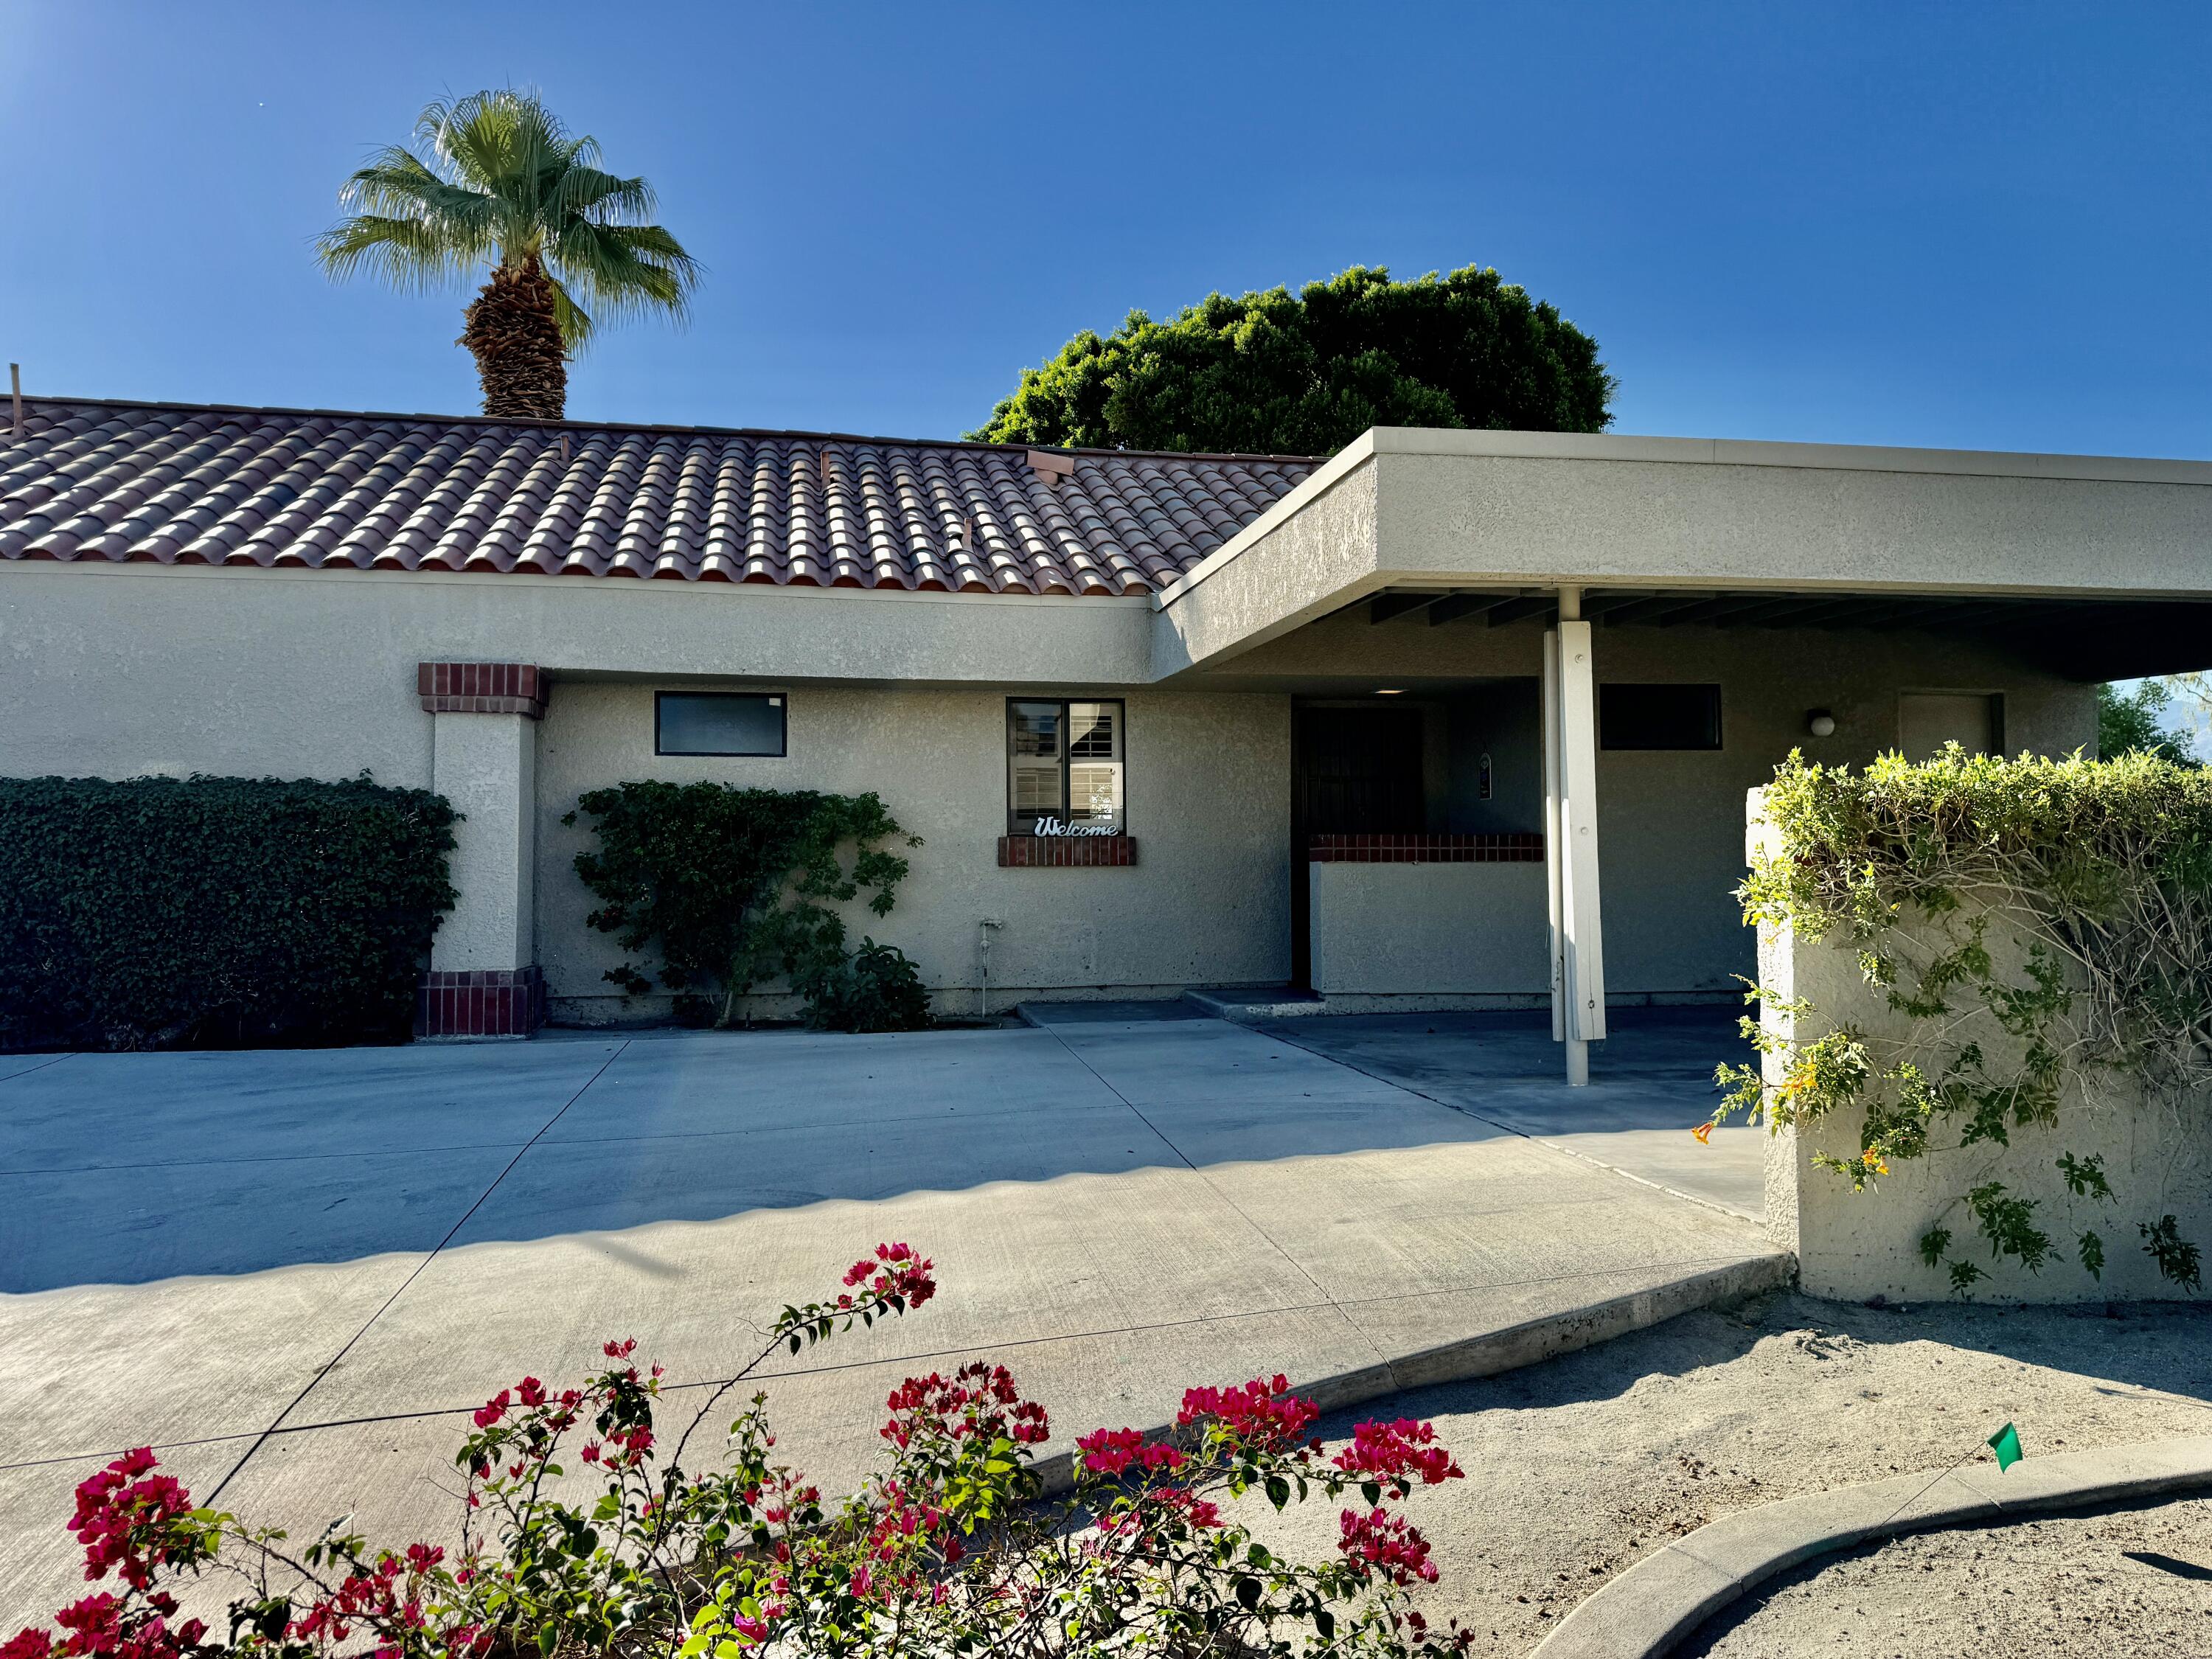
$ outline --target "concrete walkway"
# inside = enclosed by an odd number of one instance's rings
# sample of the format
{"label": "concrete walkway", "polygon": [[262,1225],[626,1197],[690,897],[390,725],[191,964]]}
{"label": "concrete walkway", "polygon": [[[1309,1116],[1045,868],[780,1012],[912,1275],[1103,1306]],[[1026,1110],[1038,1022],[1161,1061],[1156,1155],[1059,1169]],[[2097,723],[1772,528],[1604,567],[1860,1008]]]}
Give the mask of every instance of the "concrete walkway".
{"label": "concrete walkway", "polygon": [[[299,1531],[348,1510],[377,1535],[437,1530],[465,1411],[526,1370],[556,1380],[589,1368],[604,1338],[634,1334],[680,1392],[726,1376],[759,1347],[756,1329],[785,1303],[832,1291],[840,1267],[878,1239],[908,1238],[937,1261],[941,1297],[921,1313],[769,1368],[783,1448],[822,1476],[848,1480],[871,1462],[882,1399],[901,1376],[981,1354],[1006,1362],[1053,1413],[1059,1443],[1099,1423],[1160,1424],[1188,1384],[1281,1371],[1348,1398],[1498,1358],[1481,1344],[1534,1320],[1561,1347],[1677,1310],[1683,1298],[1784,1270],[1753,1225],[1388,1079],[1377,1049],[1346,1065],[1314,1050],[1316,1024],[1352,1042],[1353,1021],[1306,1022],[1295,1043],[1215,1020],[1093,1018],[1046,1028],[869,1037],[775,1033],[549,1037],[525,1045],[241,1054],[32,1056],[0,1060],[0,1625],[45,1612],[76,1586],[69,1489],[117,1449],[149,1442],[200,1498]],[[1548,1085],[1500,1085],[1522,1109]],[[1401,1032],[1396,1065],[1422,1048]]]}

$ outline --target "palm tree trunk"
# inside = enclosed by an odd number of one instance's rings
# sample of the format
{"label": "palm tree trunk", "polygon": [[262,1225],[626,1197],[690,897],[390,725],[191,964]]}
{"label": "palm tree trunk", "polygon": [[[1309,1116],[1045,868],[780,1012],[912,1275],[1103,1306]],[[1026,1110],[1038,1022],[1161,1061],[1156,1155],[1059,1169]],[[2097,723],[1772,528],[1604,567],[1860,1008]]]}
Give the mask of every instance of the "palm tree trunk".
{"label": "palm tree trunk", "polygon": [[469,348],[477,363],[486,416],[558,420],[565,417],[566,357],[556,314],[554,289],[534,254],[518,267],[498,267],[467,311],[465,331],[458,343]]}

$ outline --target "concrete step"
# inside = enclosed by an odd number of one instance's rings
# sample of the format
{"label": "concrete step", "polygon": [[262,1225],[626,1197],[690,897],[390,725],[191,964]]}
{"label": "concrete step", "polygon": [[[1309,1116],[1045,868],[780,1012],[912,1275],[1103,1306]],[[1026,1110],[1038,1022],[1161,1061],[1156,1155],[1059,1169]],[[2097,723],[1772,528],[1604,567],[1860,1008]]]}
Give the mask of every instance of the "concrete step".
{"label": "concrete step", "polygon": [[1285,987],[1194,988],[1183,991],[1182,1000],[1213,1018],[1247,1024],[1267,1020],[1323,1014],[1329,1011],[1325,999],[1316,992]]}

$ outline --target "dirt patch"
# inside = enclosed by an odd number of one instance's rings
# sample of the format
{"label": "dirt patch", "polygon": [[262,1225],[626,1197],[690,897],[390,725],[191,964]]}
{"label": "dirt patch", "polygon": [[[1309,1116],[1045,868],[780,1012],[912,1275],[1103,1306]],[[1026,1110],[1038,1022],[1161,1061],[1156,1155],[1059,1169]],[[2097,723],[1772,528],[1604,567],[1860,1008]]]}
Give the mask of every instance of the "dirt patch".
{"label": "dirt patch", "polygon": [[[1781,1498],[1950,1464],[2008,1419],[2018,1425],[2028,1456],[2212,1431],[2212,1313],[2182,1306],[2002,1310],[1940,1304],[1873,1310],[1781,1294],[1727,1313],[1709,1311],[1502,1377],[1416,1392],[1387,1404],[1387,1414],[1433,1418],[1469,1477],[1421,1493],[1407,1506],[1434,1542],[1443,1580],[1425,1602],[1432,1616],[1455,1613],[1479,1633],[1475,1654],[1524,1655],[1587,1595],[1647,1553],[1721,1516]],[[1317,1504],[1270,1524],[1309,1553],[1327,1551],[1337,1529],[1334,1510]],[[1838,1638],[1827,1629],[1824,1652],[1891,1652]],[[1326,1432],[1340,1437],[1371,1409],[1329,1419]],[[1972,1643],[1946,1651],[2007,1651]],[[2201,1650],[2212,1653],[2210,1619]]]}
{"label": "dirt patch", "polygon": [[1843,1652],[1925,1659],[1984,1653],[1996,1659],[2195,1659],[2212,1651],[2212,1499],[2191,1499],[2086,1516],[2039,1518],[2002,1528],[1978,1528],[1915,1535],[1808,1567],[1711,1623],[1680,1652],[1714,1659],[1796,1659]]}

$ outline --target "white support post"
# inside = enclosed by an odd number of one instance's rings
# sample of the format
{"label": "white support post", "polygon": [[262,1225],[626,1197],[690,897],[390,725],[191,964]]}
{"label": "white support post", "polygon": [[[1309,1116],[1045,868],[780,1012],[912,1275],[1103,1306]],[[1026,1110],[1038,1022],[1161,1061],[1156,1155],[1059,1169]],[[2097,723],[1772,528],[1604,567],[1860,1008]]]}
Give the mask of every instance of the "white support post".
{"label": "white support post", "polygon": [[1588,1084],[1588,1043],[1607,1036],[1595,797],[1596,728],[1591,625],[1579,619],[1579,588],[1560,589],[1560,623],[1546,641],[1547,864],[1552,872],[1553,915],[1554,1036],[1565,1045],[1568,1083],[1577,1087]]}
{"label": "white support post", "polygon": [[1541,693],[1541,743],[1545,793],[1543,828],[1547,874],[1547,947],[1553,1041],[1564,1042],[1567,1037],[1562,896],[1561,829],[1559,806],[1561,796],[1559,659],[1559,636],[1556,629],[1546,631],[1543,639]]}

